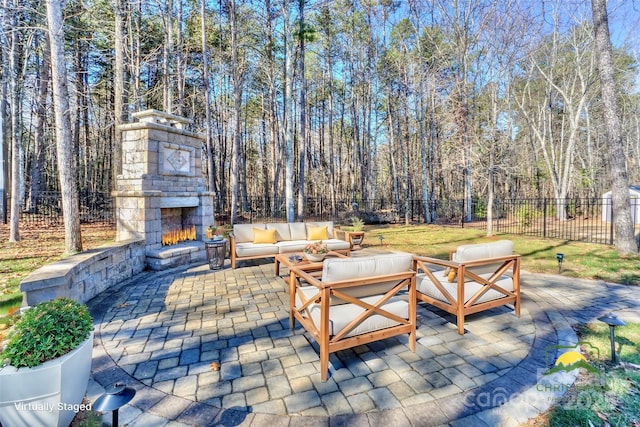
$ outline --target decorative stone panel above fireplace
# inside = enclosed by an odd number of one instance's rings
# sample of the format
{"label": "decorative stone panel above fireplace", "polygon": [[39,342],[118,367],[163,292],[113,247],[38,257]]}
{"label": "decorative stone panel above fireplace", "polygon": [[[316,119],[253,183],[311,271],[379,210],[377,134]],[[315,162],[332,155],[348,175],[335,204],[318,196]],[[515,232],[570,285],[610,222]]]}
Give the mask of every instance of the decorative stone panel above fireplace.
{"label": "decorative stone panel above fireplace", "polygon": [[[123,144],[122,148],[123,160],[122,173],[116,180],[117,241],[132,239],[145,239],[147,262],[149,268],[158,270],[205,259],[204,241],[206,228],[213,223],[212,195],[206,188],[202,170],[202,160],[201,153],[203,137],[186,129],[191,121],[181,117],[154,110],[148,110],[132,114],[139,121],[120,126]],[[195,239],[163,247],[163,235],[178,229],[195,230]]]}

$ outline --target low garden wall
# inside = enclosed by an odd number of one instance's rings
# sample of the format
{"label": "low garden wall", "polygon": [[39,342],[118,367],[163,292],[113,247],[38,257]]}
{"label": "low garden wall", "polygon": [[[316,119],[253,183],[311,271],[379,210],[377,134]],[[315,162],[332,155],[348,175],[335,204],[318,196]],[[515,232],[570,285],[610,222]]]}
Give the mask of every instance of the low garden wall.
{"label": "low garden wall", "polygon": [[145,240],[126,240],[102,247],[82,252],[53,263],[44,266],[33,272],[21,282],[20,287],[23,294],[23,306],[31,306],[43,301],[53,299],[57,297],[68,297],[84,303],[110,287],[143,271],[146,267],[145,246]]}

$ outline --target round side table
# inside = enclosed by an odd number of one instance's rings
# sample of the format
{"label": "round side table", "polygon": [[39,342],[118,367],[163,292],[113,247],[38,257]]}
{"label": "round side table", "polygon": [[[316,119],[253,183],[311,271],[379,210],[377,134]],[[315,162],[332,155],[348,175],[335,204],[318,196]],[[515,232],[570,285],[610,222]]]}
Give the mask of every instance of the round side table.
{"label": "round side table", "polygon": [[218,240],[205,240],[205,246],[207,259],[211,270],[217,270],[223,267],[226,256],[227,248],[227,244],[228,240],[224,239]]}

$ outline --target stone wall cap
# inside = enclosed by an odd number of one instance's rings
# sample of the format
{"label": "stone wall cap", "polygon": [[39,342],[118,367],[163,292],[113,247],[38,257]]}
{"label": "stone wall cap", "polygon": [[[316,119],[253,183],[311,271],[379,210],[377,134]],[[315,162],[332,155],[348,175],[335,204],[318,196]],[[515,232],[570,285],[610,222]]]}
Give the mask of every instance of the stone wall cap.
{"label": "stone wall cap", "polygon": [[180,128],[183,124],[192,124],[193,120],[184,117],[161,111],[154,109],[149,109],[141,111],[132,113],[132,116],[142,122],[163,123],[167,123],[173,125]]}
{"label": "stone wall cap", "polygon": [[134,123],[131,123],[119,125],[117,128],[118,132],[127,131],[149,129],[154,129],[168,132],[200,140],[205,140],[205,136],[197,133],[180,128],[164,124],[149,122],[138,122]]}

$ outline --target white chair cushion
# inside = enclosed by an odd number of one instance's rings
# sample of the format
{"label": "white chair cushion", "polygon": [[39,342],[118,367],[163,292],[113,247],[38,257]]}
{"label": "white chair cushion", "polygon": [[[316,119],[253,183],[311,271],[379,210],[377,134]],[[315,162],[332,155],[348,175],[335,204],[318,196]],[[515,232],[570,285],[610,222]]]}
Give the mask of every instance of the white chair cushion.
{"label": "white chair cushion", "polygon": [[[388,254],[364,257],[344,258],[330,258],[324,260],[323,267],[322,282],[333,282],[405,272],[410,271],[412,267],[412,254],[400,253]],[[399,282],[391,281],[358,286],[341,290],[346,294],[359,298],[366,296],[385,293]]]}
{"label": "white chair cushion", "polygon": [[329,282],[339,281],[363,277],[378,276],[409,271],[412,266],[412,258],[411,254],[403,253],[395,253],[361,257],[331,259],[326,260],[323,269],[322,281]]}
{"label": "white chair cushion", "polygon": [[[481,259],[513,255],[513,242],[508,240],[501,240],[496,242],[464,245],[459,246],[453,255],[452,260],[461,263]],[[469,270],[479,275],[493,273],[502,263],[495,263],[469,268]]]}
{"label": "white chair cushion", "polygon": [[[417,286],[417,291],[425,295],[444,302],[448,302],[447,300],[424,273],[421,273],[416,276]],[[451,295],[457,302],[457,281],[449,283],[443,271],[436,271],[432,273],[435,277]],[[483,286],[476,282],[470,281],[464,283],[464,301],[467,301]],[[512,277],[507,276],[501,276],[495,283],[500,287],[510,292],[514,290]],[[506,296],[502,293],[491,289],[475,302],[479,303],[494,300]],[[491,274],[480,274],[484,279],[488,279]]]}
{"label": "white chair cushion", "polygon": [[[332,305],[329,311],[329,335],[332,336],[340,331],[357,316],[364,312],[364,308],[351,304],[343,304],[339,305]],[[398,325],[399,323],[380,315],[374,314],[368,318],[354,329],[346,336],[353,336],[375,331]],[[408,302],[397,297],[393,297],[383,305],[384,309],[404,319],[408,319],[409,306]],[[320,328],[320,322],[321,308],[319,304],[312,304],[309,308],[310,314],[316,327]],[[312,286],[299,288],[298,292],[303,292],[307,298],[311,297],[317,293],[318,289]],[[370,304],[374,304],[381,297],[377,295],[361,298],[361,299]],[[297,299],[297,307],[301,306],[301,302]]]}
{"label": "white chair cushion", "polygon": [[495,241],[497,242],[475,244],[463,245],[459,246],[456,250],[454,260],[461,263],[467,261],[511,255],[513,252],[513,242],[508,240]]}

